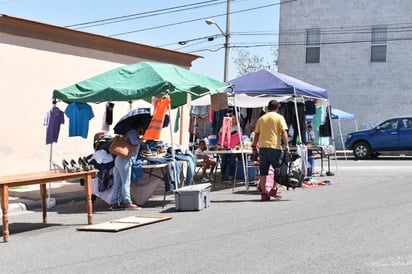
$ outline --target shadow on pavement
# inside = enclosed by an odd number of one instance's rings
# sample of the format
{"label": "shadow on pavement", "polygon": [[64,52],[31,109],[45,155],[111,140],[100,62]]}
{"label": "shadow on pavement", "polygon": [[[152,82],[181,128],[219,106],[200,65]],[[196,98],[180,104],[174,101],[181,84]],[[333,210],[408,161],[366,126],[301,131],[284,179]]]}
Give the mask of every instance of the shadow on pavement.
{"label": "shadow on pavement", "polygon": [[[27,232],[35,230],[38,230],[50,227],[58,226],[62,226],[62,224],[54,223],[41,223],[43,222],[35,223],[26,223],[14,222],[9,224],[9,229],[10,235]],[[3,231],[3,226],[0,226],[0,231]]]}

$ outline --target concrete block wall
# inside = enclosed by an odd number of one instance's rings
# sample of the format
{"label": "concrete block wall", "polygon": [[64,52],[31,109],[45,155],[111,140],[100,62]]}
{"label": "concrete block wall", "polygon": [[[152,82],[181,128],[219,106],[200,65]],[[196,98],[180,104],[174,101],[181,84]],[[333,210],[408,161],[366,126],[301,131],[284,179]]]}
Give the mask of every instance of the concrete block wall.
{"label": "concrete block wall", "polygon": [[[360,0],[343,1],[325,0],[307,0],[291,2],[282,1],[280,11],[279,62],[278,71],[327,89],[332,107],[338,108],[356,115],[359,129],[369,128],[381,121],[395,116],[412,114],[410,108],[412,104],[412,79],[409,75],[412,70],[412,64],[410,56],[412,48],[412,20],[409,13],[412,8],[412,1],[406,0],[385,1],[381,0],[372,1]],[[388,27],[386,63],[370,63],[371,42],[371,28],[376,26],[384,26]],[[305,64],[305,29],[316,28],[321,30],[320,64]],[[347,127],[342,129],[346,133],[355,129],[354,123],[349,123]]]}

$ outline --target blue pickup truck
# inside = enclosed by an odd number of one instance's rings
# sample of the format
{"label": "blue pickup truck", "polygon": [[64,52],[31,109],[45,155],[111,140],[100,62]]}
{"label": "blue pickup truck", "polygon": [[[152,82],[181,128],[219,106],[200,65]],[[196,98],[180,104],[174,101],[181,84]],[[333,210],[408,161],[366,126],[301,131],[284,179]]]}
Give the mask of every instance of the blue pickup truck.
{"label": "blue pickup truck", "polygon": [[345,144],[346,148],[353,151],[353,155],[358,159],[366,159],[378,157],[381,153],[388,152],[412,152],[412,116],[404,116],[402,117],[392,118],[383,122],[371,129],[348,133]]}

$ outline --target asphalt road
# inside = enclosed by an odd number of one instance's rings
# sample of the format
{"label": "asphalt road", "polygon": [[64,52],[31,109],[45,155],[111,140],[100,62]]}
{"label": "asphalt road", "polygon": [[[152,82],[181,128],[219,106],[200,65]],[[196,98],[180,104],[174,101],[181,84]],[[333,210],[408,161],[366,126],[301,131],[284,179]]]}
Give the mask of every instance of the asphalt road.
{"label": "asphalt road", "polygon": [[9,218],[11,233],[9,243],[0,243],[1,273],[313,273],[412,273],[412,158],[389,157],[376,160],[365,161],[341,160],[331,163],[335,176],[314,178],[316,181],[329,180],[332,185],[282,191],[283,200],[277,201],[261,202],[253,187],[247,194],[244,186],[239,185],[233,194],[231,188],[210,192],[211,207],[198,212],[175,212],[173,196],[169,196],[167,205],[163,210],[160,201],[153,201],[140,211],[107,211],[107,207],[101,200],[94,203],[94,224],[134,215],[157,216],[172,216],[171,220],[114,233],[106,232],[82,232],[75,229],[87,223],[85,204],[81,201],[56,206],[48,214],[49,225],[41,224],[41,212],[35,211],[11,214]]}

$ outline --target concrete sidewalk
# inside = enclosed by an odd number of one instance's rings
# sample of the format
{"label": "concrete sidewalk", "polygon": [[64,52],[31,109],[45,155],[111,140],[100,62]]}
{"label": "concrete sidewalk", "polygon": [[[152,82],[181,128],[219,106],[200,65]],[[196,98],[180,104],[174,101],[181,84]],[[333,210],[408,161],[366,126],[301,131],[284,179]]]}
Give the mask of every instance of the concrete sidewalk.
{"label": "concrete sidewalk", "polygon": [[[31,210],[41,208],[41,202],[40,189],[39,185],[33,185],[29,186],[19,187],[9,189],[9,213],[21,211]],[[77,201],[85,199],[84,192],[84,187],[77,182],[63,182],[59,183],[47,184],[47,188],[48,194],[46,201],[49,208],[53,207],[57,204],[62,204],[67,203],[73,201]]]}

